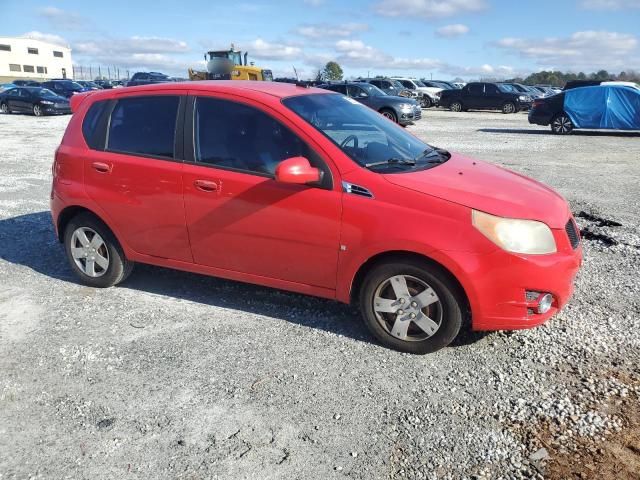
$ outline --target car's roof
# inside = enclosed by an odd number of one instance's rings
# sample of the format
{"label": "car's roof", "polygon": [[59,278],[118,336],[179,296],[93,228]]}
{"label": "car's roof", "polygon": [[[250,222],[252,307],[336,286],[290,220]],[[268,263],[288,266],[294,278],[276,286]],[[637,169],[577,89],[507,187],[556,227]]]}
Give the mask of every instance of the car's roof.
{"label": "car's roof", "polygon": [[163,83],[148,85],[128,87],[125,89],[119,89],[118,93],[132,92],[137,91],[176,90],[213,91],[217,92],[247,90],[258,92],[281,98],[310,93],[327,93],[326,90],[310,87],[298,86],[294,84],[280,82],[276,82],[239,80],[214,80],[212,81],[192,81]]}

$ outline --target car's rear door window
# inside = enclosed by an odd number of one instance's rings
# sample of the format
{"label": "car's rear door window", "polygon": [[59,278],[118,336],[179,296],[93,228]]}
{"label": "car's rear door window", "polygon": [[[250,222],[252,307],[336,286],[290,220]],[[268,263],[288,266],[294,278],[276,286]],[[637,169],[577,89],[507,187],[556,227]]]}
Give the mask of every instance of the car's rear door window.
{"label": "car's rear door window", "polygon": [[111,151],[157,157],[173,158],[179,100],[178,96],[155,95],[157,96],[131,97],[118,100],[112,112],[109,125],[107,141],[107,150]]}

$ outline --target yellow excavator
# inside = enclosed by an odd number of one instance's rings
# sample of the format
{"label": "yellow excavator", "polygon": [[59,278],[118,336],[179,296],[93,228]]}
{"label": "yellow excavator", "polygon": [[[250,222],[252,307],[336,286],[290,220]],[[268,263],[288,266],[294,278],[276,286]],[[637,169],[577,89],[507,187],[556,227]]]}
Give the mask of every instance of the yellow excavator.
{"label": "yellow excavator", "polygon": [[273,81],[272,71],[255,66],[252,61],[249,65],[248,58],[248,52],[243,53],[239,50],[235,50],[233,43],[229,50],[211,51],[207,52],[204,57],[206,64],[207,71],[197,71],[190,68],[188,72],[190,80],[242,80],[265,81]]}

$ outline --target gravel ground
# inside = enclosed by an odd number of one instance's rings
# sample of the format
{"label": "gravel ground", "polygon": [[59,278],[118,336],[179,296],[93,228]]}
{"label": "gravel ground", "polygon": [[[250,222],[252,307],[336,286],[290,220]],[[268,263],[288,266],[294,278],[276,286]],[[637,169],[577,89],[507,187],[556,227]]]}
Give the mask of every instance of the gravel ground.
{"label": "gravel ground", "polygon": [[503,165],[552,185],[568,199],[584,232],[585,264],[578,278],[576,295],[567,308],[545,326],[529,331],[462,336],[455,345],[428,356],[405,355],[375,345],[354,309],[333,302],[243,284],[141,265],[123,286],[106,290],[93,290],[76,284],[53,233],[48,210],[51,161],[69,117],[0,116],[0,478],[175,479],[234,478],[358,479],[399,478],[451,479],[468,478],[639,478],[640,438],[637,414],[640,395],[640,237],[639,225],[640,145],[639,134],[581,133],[568,137],[551,136],[547,128],[529,126],[525,115],[427,110],[422,121],[408,129],[433,144]]}

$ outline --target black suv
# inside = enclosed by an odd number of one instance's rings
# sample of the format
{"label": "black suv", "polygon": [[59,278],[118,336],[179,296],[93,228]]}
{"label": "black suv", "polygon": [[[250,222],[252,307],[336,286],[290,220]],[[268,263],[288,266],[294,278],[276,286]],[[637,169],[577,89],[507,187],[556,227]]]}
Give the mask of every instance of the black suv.
{"label": "black suv", "polygon": [[441,93],[440,106],[450,109],[455,112],[465,111],[470,109],[477,110],[501,110],[504,114],[515,113],[522,110],[527,110],[531,107],[532,99],[530,95],[519,92],[510,86],[496,83],[472,82],[461,89],[451,90],[445,90]]}
{"label": "black suv", "polygon": [[364,82],[344,82],[338,83],[320,85],[318,87],[343,94],[377,111],[386,117],[402,126],[405,126],[421,118],[421,109],[419,105],[415,100],[404,97],[388,95],[374,85]]}
{"label": "black suv", "polygon": [[173,81],[170,77],[162,73],[158,72],[136,72],[132,77],[126,84],[126,86],[132,86],[152,84],[160,83],[164,83]]}
{"label": "black suv", "polygon": [[66,98],[71,98],[75,94],[84,92],[90,90],[73,81],[65,79],[53,79],[39,84],[40,87],[48,89],[52,91],[57,95],[62,96]]}

